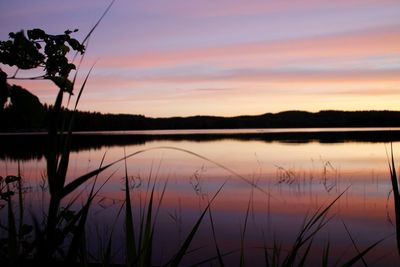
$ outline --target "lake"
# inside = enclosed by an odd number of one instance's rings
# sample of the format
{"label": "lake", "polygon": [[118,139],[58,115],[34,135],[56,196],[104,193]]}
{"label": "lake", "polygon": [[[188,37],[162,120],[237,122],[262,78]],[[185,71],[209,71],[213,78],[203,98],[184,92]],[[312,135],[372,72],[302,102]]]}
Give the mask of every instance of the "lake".
{"label": "lake", "polygon": [[[165,263],[177,249],[218,190],[222,188],[210,205],[211,215],[206,214],[192,244],[190,254],[185,256],[183,263],[188,266],[216,256],[216,242],[228,266],[239,265],[241,247],[248,266],[265,265],[264,248],[272,248],[274,244],[280,244],[283,252],[290,248],[305,221],[319,210],[324,208],[342,194],[329,210],[326,224],[314,237],[307,263],[311,265],[321,265],[323,251],[329,242],[331,266],[337,261],[343,263],[376,242],[382,240],[375,248],[363,257],[368,266],[400,266],[400,259],[397,251],[394,207],[388,160],[392,143],[395,157],[400,159],[399,129],[290,129],[212,130],[90,133],[75,134],[67,178],[71,180],[99,167],[104,156],[104,165],[136,152],[141,151],[125,161],[130,182],[132,207],[136,218],[140,216],[153,184],[155,189],[155,202],[159,207],[155,218],[154,265]],[[47,185],[43,182],[46,170],[44,151],[45,134],[25,135],[5,134],[1,136],[0,159],[1,176],[18,174],[18,164],[26,191],[25,202],[32,213],[41,214],[47,202]],[[120,261],[124,254],[124,231],[123,216],[119,212],[124,202],[124,187],[125,165],[123,160],[105,170],[97,179],[97,188],[108,179],[95,199],[87,229],[89,238],[88,245],[95,255],[103,249],[111,230],[115,246],[115,260]],[[92,181],[75,195],[84,200]],[[364,266],[361,260],[358,266]]]}

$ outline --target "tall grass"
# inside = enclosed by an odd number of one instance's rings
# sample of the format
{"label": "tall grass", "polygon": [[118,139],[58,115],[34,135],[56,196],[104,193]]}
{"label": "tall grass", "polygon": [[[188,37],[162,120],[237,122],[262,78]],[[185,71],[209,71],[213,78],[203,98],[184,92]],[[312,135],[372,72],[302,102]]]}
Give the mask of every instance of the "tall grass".
{"label": "tall grass", "polygon": [[[291,266],[308,266],[307,260],[309,262],[311,255],[311,250],[314,240],[319,232],[327,225],[331,218],[328,217],[328,213],[332,207],[342,196],[348,189],[347,188],[325,207],[321,207],[308,218],[305,219],[304,223],[297,234],[294,242],[289,250],[286,252],[278,242],[274,241],[272,247],[268,247],[264,243],[265,266],[278,266],[282,267]],[[342,266],[352,266],[360,261],[365,262],[363,258],[366,254],[379,244],[383,240],[379,240],[361,251],[357,250],[357,252],[349,259],[340,264]],[[329,239],[327,244],[323,249],[321,257],[321,266],[327,266],[331,264],[329,255],[330,251]],[[340,259],[336,259],[337,263]]]}
{"label": "tall grass", "polygon": [[[52,80],[59,88],[49,119],[47,138],[46,164],[47,168],[46,177],[49,188],[49,204],[44,222],[39,222],[37,218],[33,217],[34,239],[30,242],[24,237],[32,233],[32,227],[25,225],[23,213],[24,209],[22,198],[21,183],[21,176],[7,176],[3,181],[4,187],[1,191],[1,198],[7,202],[7,228],[8,242],[5,247],[6,251],[1,260],[5,259],[5,263],[11,266],[22,264],[24,259],[28,258],[41,264],[49,264],[59,259],[71,263],[78,261],[78,255],[85,255],[85,246],[79,244],[85,244],[85,227],[89,209],[96,193],[94,189],[94,182],[86,202],[79,210],[73,212],[69,210],[74,200],[65,207],[62,207],[62,203],[65,198],[78,189],[83,183],[99,174],[101,169],[89,173],[66,184],[66,180],[69,163],[73,118],[66,126],[62,114],[64,93],[69,93],[70,98],[74,88],[79,67],[72,80],[67,77],[71,69],[65,73],[60,71],[60,76],[54,75],[42,76],[46,79]],[[115,0],[113,0],[106,9],[102,15],[83,40],[82,44],[69,42],[72,48],[80,47],[81,57],[82,62],[89,38],[110,9]],[[17,184],[16,191],[19,196],[19,225],[17,225],[12,197],[15,191],[10,188],[13,184]],[[90,75],[91,68],[80,87],[74,108],[76,110],[81,96]],[[34,29],[31,34],[41,34],[45,35],[44,31]],[[66,52],[70,49],[65,46]],[[61,133],[58,132],[61,124]],[[56,41],[54,45],[59,45]],[[36,46],[39,50],[41,46]]]}
{"label": "tall grass", "polygon": [[[152,266],[155,252],[153,250],[155,229],[158,211],[161,205],[167,184],[163,187],[158,204],[154,198],[156,181],[148,188],[146,202],[136,218],[128,180],[127,159],[149,150],[142,150],[126,155],[119,159],[108,164],[104,164],[104,156],[99,167],[67,183],[67,173],[69,165],[72,133],[73,117],[66,126],[62,117],[62,105],[65,91],[60,87],[51,114],[48,132],[48,146],[46,154],[47,177],[47,183],[49,187],[49,202],[46,215],[44,219],[33,216],[33,226],[24,224],[25,210],[23,196],[21,175],[11,176],[0,179],[1,193],[1,199],[5,201],[7,206],[7,225],[3,228],[7,233],[6,243],[0,253],[2,266],[13,266],[37,264],[51,266],[59,264],[87,266],[89,261],[87,248],[86,229],[89,213],[94,199],[110,177],[96,189],[98,175],[115,164],[123,161],[125,165],[124,190],[124,216],[126,248],[125,266]],[[305,266],[310,253],[314,238],[329,221],[327,214],[330,209],[343,194],[343,192],[328,205],[318,210],[311,217],[306,219],[289,251],[285,253],[276,241],[271,248],[264,245],[265,266]],[[165,262],[165,266],[180,266],[190,247],[206,215],[209,215],[216,252],[216,256],[204,260],[201,264],[208,264],[217,258],[219,266],[225,266],[224,257],[235,251],[223,252],[218,244],[217,236],[211,211],[212,204],[223,188],[224,184],[217,190],[201,213],[172,257]],[[248,184],[254,189],[259,190],[269,197],[273,197],[267,191],[248,179],[226,167],[205,157],[184,149],[168,147],[161,147],[155,149],[172,149],[187,153],[211,162]],[[400,199],[394,160],[392,155],[391,172],[393,190],[395,198],[396,216],[397,240],[400,245],[400,220],[399,215]],[[238,265],[246,266],[245,240],[251,201],[249,201],[240,240]],[[92,185],[82,206],[73,212],[72,208],[78,199],[72,195],[83,185],[92,180]],[[357,254],[343,265],[350,266],[363,259],[363,256],[376,246],[380,240]],[[110,236],[103,258],[103,265],[111,265],[112,240]],[[113,0],[100,18],[84,39],[83,44],[87,45],[88,40],[103,18],[114,4]],[[81,97],[93,67],[88,72],[78,92],[74,108],[76,110]],[[323,267],[329,264],[329,242],[322,256]],[[17,203],[12,202],[14,193],[18,195]],[[73,198],[64,207],[63,204],[68,197]],[[72,87],[75,86],[77,71],[72,81]],[[60,135],[58,125],[64,125],[61,130]]]}
{"label": "tall grass", "polygon": [[393,147],[391,144],[391,152],[389,162],[390,175],[391,179],[392,188],[393,196],[395,211],[395,222],[396,234],[397,248],[399,256],[400,256],[400,194],[399,189],[397,172],[395,166],[394,155],[393,151]]}
{"label": "tall grass", "polygon": [[[84,206],[74,214],[64,227],[60,228],[60,224],[64,218],[61,209],[62,200],[73,192],[80,186],[88,180],[98,175],[100,171],[88,173],[82,177],[78,177],[66,185],[66,179],[70,155],[70,149],[72,133],[73,117],[70,121],[69,125],[61,129],[61,134],[58,133],[58,127],[65,124],[62,115],[62,107],[64,92],[63,88],[59,89],[50,117],[48,132],[48,147],[46,155],[47,167],[47,180],[49,187],[50,198],[49,203],[46,222],[43,230],[36,229],[37,235],[37,251],[36,253],[38,261],[46,263],[53,261],[58,248],[65,244],[68,236],[72,235],[72,240],[69,244],[67,251],[66,261],[71,263],[77,261],[79,252],[84,253],[85,247],[77,245],[84,242],[84,229],[89,209],[94,196],[94,183],[86,202]],[[113,0],[103,14],[84,39],[82,44],[86,46],[90,37],[101,21],[110,9],[114,2]],[[74,109],[76,110],[81,96],[91,72],[92,67],[87,74],[79,90]],[[72,88],[74,88],[78,71],[77,70],[72,81]],[[81,61],[86,53],[83,52]],[[61,147],[61,153],[58,152]]]}

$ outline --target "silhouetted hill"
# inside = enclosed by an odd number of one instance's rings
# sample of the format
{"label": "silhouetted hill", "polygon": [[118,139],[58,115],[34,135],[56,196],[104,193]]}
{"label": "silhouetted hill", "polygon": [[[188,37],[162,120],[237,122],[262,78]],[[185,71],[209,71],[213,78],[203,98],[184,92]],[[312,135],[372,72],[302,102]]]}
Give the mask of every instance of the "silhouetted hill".
{"label": "silhouetted hill", "polygon": [[[73,127],[73,131],[106,131],[129,130],[148,130],[171,129],[224,129],[247,128],[316,128],[339,127],[400,127],[400,111],[341,111],[327,110],[314,113],[303,111],[288,111],[276,113],[270,113],[254,116],[243,116],[229,117],[207,116],[176,117],[166,118],[150,118],[140,115],[116,114],[103,114],[96,112],[84,112],[80,111],[76,112]],[[47,128],[48,114],[52,108],[41,104],[38,98],[19,86],[10,86],[11,96],[11,105],[0,111],[0,132],[6,132],[39,131]],[[67,126],[73,112],[64,109],[63,114]]]}
{"label": "silhouetted hill", "polygon": [[[173,118],[148,118],[140,115],[106,114],[83,112],[78,112],[75,118],[74,127],[74,131],[120,130],[147,130],[170,129],[222,129],[245,128],[303,128],[316,127],[320,128],[333,127],[400,127],[400,111],[322,111],[314,113],[302,111],[287,111],[278,113],[267,113],[262,115],[254,116],[221,117],[213,116],[171,117]],[[67,111],[66,115],[67,119],[71,116],[71,112]]]}

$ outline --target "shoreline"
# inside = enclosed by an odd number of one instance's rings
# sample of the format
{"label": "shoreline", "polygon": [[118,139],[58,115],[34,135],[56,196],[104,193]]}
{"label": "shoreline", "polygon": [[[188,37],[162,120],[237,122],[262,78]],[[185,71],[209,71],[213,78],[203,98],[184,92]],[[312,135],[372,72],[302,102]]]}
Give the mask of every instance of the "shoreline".
{"label": "shoreline", "polygon": [[[330,144],[339,143],[358,142],[381,143],[400,142],[400,129],[380,129],[337,131],[307,131],[301,132],[297,131],[277,132],[270,132],[226,133],[189,133],[185,132],[180,134],[163,133],[160,131],[156,134],[144,134],[121,132],[114,132],[111,135],[106,132],[98,132],[72,133],[71,151],[77,152],[87,150],[98,149],[105,147],[136,145],[143,145],[150,142],[165,141],[213,142],[223,140],[256,141],[263,143],[270,143],[274,142],[283,143],[291,143],[304,144],[313,142]],[[0,159],[8,158],[15,159],[40,158],[45,157],[47,146],[47,133],[41,133],[31,134],[23,133],[18,134],[0,134]]]}

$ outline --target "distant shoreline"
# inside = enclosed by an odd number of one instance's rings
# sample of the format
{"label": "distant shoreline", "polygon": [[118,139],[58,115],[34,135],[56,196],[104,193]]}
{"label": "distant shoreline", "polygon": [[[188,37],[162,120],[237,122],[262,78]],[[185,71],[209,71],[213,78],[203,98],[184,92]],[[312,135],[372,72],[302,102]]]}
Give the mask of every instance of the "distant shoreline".
{"label": "distant shoreline", "polygon": [[[213,142],[223,140],[256,141],[262,143],[270,143],[274,142],[283,143],[292,143],[303,144],[313,142],[331,144],[335,143],[358,142],[381,143],[400,142],[400,128],[395,129],[373,128],[348,129],[320,129],[321,131],[295,131],[297,130],[282,132],[226,132],[198,132],[178,131],[178,134],[170,131],[160,131],[156,134],[150,134],[143,131],[133,133],[131,132],[77,132],[72,134],[71,151],[77,151],[97,149],[116,146],[122,147],[132,145],[143,145],[150,142],[165,141]],[[0,134],[0,159],[8,158],[17,160],[22,159],[41,158],[45,156],[47,144],[47,137],[46,133],[6,133]]]}
{"label": "distant shoreline", "polygon": [[[74,114],[74,121],[72,125],[74,132],[91,131],[119,131],[142,130],[189,130],[240,129],[297,129],[320,128],[389,128],[400,127],[400,111],[328,111],[311,112],[301,111],[288,111],[277,113],[266,113],[261,115],[228,117],[208,116],[175,117],[167,118],[152,118],[141,115],[115,114],[105,114],[94,112],[85,112],[79,111]],[[40,132],[47,128],[47,115],[50,110],[45,110],[43,117],[42,122],[38,127],[29,126],[29,124],[18,124],[17,118],[7,117],[5,122],[0,127],[0,132],[29,132],[31,131]],[[64,110],[65,122],[68,126],[74,112],[68,110]]]}
{"label": "distant shoreline", "polygon": [[[98,135],[106,135],[117,136],[121,135],[126,136],[147,136],[182,135],[235,135],[284,134],[303,134],[312,133],[316,134],[327,133],[340,133],[373,132],[377,133],[388,132],[400,132],[400,127],[323,127],[319,128],[311,127],[307,127],[303,128],[299,127],[294,127],[292,128],[244,128],[212,129],[175,129],[145,130],[116,130],[104,131],[100,130],[96,131],[73,131],[73,135],[83,136]],[[4,132],[0,132],[0,136],[19,136],[42,135],[47,135],[47,131],[43,129],[39,131],[26,131]]]}

